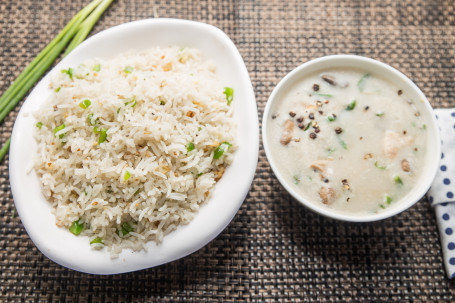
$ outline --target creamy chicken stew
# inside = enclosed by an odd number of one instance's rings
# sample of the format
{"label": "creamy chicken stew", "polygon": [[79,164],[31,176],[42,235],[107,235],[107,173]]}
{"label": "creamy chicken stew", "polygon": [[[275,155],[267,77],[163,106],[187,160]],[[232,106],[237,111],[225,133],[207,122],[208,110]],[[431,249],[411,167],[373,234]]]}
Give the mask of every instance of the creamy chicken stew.
{"label": "creamy chicken stew", "polygon": [[296,191],[307,200],[342,213],[363,215],[379,212],[391,206],[410,191],[416,182],[422,169],[425,152],[426,134],[426,124],[415,105],[419,100],[412,100],[403,89],[390,82],[375,75],[356,70],[331,69],[318,72],[299,81],[271,108],[267,130],[272,155],[277,161],[277,167],[284,177],[288,179]]}

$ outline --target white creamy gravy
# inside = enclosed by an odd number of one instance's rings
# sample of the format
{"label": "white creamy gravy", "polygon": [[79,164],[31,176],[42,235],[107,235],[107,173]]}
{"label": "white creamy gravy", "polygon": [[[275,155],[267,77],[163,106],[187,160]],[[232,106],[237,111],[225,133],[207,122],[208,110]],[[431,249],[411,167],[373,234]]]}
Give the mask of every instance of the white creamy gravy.
{"label": "white creamy gravy", "polygon": [[267,130],[271,153],[277,161],[277,165],[282,174],[302,196],[308,200],[339,212],[359,215],[375,213],[391,206],[410,191],[421,173],[425,154],[426,132],[426,123],[420,115],[415,105],[419,100],[412,100],[401,88],[377,75],[354,69],[331,69],[317,72],[302,79],[297,83],[271,108]]}

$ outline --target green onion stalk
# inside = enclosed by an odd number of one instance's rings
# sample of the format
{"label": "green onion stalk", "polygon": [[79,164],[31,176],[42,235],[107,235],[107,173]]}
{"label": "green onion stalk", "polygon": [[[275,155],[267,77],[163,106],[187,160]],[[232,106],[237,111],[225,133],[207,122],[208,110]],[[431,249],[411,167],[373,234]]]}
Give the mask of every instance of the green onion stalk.
{"label": "green onion stalk", "polygon": [[[84,40],[97,21],[113,0],[94,0],[76,14],[60,32],[30,63],[21,73],[4,93],[0,98],[0,123],[27,93],[50,67],[68,44],[65,54],[66,55]],[[0,162],[8,151],[10,142],[10,138],[5,142],[0,150]]]}

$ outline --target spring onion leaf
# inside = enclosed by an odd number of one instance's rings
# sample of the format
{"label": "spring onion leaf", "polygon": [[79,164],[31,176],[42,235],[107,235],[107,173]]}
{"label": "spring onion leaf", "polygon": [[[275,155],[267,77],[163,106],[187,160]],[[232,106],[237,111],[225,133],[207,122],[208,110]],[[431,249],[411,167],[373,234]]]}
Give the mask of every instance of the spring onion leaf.
{"label": "spring onion leaf", "polygon": [[336,116],[330,115],[329,114],[328,119],[331,123],[332,122],[336,120]]}
{"label": "spring onion leaf", "polygon": [[127,73],[131,73],[135,70],[134,69],[132,66],[128,66],[124,68],[124,72]]}
{"label": "spring onion leaf", "polygon": [[100,144],[106,141],[107,135],[107,129],[103,128],[100,131],[100,136],[98,142]]}
{"label": "spring onion leaf", "polygon": [[353,110],[356,106],[356,100],[353,100],[352,102],[347,105],[346,110],[350,110],[349,111]]}
{"label": "spring onion leaf", "polygon": [[399,185],[403,185],[403,181],[402,180],[399,176],[395,176],[394,178],[394,182]]}
{"label": "spring onion leaf", "polygon": [[357,83],[357,86],[360,92],[363,92],[364,91],[367,79],[370,78],[370,74],[366,74],[362,76]]}
{"label": "spring onion leaf", "polygon": [[66,56],[70,52],[85,39],[95,24],[102,14],[109,6],[113,0],[104,0],[98,3],[96,8],[81,24],[76,35],[68,46],[64,54]]}
{"label": "spring onion leaf", "polygon": [[385,209],[387,207],[382,204],[378,205],[381,207],[379,208]]}
{"label": "spring onion leaf", "polygon": [[375,114],[377,115],[375,116],[382,117],[384,114],[384,112],[380,112]]}
{"label": "spring onion leaf", "polygon": [[[53,129],[54,137],[56,133],[64,129],[65,128],[65,124],[61,124],[61,125],[55,128],[54,127],[54,131]],[[59,137],[60,139],[64,137],[63,136],[66,134],[60,134]]]}
{"label": "spring onion leaf", "polygon": [[375,167],[382,170],[386,169],[386,166],[384,166],[380,165],[378,161],[375,161],[374,166],[375,164]]}
{"label": "spring onion leaf", "polygon": [[96,64],[95,66],[94,64],[93,71],[98,72],[99,72],[101,68],[100,65],[101,64]]}
{"label": "spring onion leaf", "polygon": [[71,80],[73,80],[73,74],[74,70],[71,68],[67,68],[69,69],[65,69],[61,70],[61,72],[68,75]]}
{"label": "spring onion leaf", "polygon": [[310,127],[312,123],[308,123],[304,130],[305,131],[307,131]]}
{"label": "spring onion leaf", "polygon": [[140,188],[138,188],[133,195],[134,196],[135,196],[140,192]]}
{"label": "spring onion leaf", "polygon": [[69,231],[75,235],[79,235],[82,231],[84,227],[84,224],[79,221],[81,220],[77,220],[73,222],[72,221],[71,227],[70,225]]}
{"label": "spring onion leaf", "polygon": [[230,106],[230,105],[233,100],[233,96],[234,92],[233,88],[227,87],[225,87],[224,90],[224,94],[226,95],[227,105]]}
{"label": "spring onion leaf", "polygon": [[161,100],[160,103],[160,105],[165,105],[167,103],[165,101]]}
{"label": "spring onion leaf", "polygon": [[4,159],[2,158],[4,157],[6,153],[7,154],[9,150],[10,142],[11,138],[8,138],[3,145],[0,150],[0,159]]}
{"label": "spring onion leaf", "polygon": [[91,101],[87,99],[83,101],[78,105],[83,109],[84,109],[88,108],[91,104]]}
{"label": "spring onion leaf", "polygon": [[133,229],[129,223],[126,222],[122,224],[121,229],[121,236],[125,236],[129,233],[133,231]]}
{"label": "spring onion leaf", "polygon": [[55,89],[55,92],[59,92],[61,88],[62,87],[59,87]]}
{"label": "spring onion leaf", "polygon": [[203,175],[203,172],[201,172],[196,175],[199,177]]}
{"label": "spring onion leaf", "polygon": [[36,125],[37,128],[41,129],[43,125],[43,123],[41,122],[37,122]]}
{"label": "spring onion leaf", "polygon": [[224,153],[228,148],[232,146],[233,145],[228,142],[223,142],[217,147],[214,153],[213,159],[219,159]]}
{"label": "spring onion leaf", "polygon": [[91,241],[90,240],[90,244],[104,244],[103,240],[101,239],[103,238],[97,237]]}
{"label": "spring onion leaf", "polygon": [[187,150],[187,152],[189,152],[193,150],[194,150],[195,147],[193,142],[189,142],[186,146]]}
{"label": "spring onion leaf", "polygon": [[100,132],[100,131],[97,126],[96,127],[95,125],[93,130],[95,134],[99,134]]}
{"label": "spring onion leaf", "polygon": [[124,178],[123,176],[124,181],[127,181],[131,176],[131,175],[129,171],[125,171]]}

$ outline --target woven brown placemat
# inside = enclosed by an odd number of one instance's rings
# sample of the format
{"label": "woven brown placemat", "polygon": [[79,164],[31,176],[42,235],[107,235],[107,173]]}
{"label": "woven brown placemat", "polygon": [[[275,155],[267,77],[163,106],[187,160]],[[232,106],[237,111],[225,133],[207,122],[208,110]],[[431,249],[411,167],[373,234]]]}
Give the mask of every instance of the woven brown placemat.
{"label": "woven brown placemat", "polygon": [[[306,210],[288,195],[272,173],[261,146],[256,175],[249,194],[232,223],[210,244],[188,257],[159,267],[121,275],[101,276],[83,274],[59,266],[42,255],[30,240],[15,212],[8,179],[8,156],[0,165],[0,301],[55,302],[136,302],[140,301],[163,302],[251,302],[304,301],[354,302],[360,301],[449,302],[455,300],[455,281],[446,280],[442,263],[440,242],[432,210],[425,198],[405,213],[384,221],[365,224],[344,223],[327,219]],[[213,24],[226,32],[238,47],[250,73],[257,100],[260,122],[266,101],[273,88],[286,73],[305,61],[328,54],[347,53],[369,56],[392,65],[414,80],[435,107],[455,106],[455,48],[455,5],[453,1],[400,0],[352,1],[321,0],[317,1],[223,1],[219,0],[183,1],[119,1],[114,2],[95,27],[93,33],[121,23],[157,16],[190,19]],[[21,69],[49,42],[74,14],[88,2],[80,0],[66,1],[0,0],[0,92],[4,91]],[[0,141],[4,142],[11,130],[18,107],[0,127]]]}

